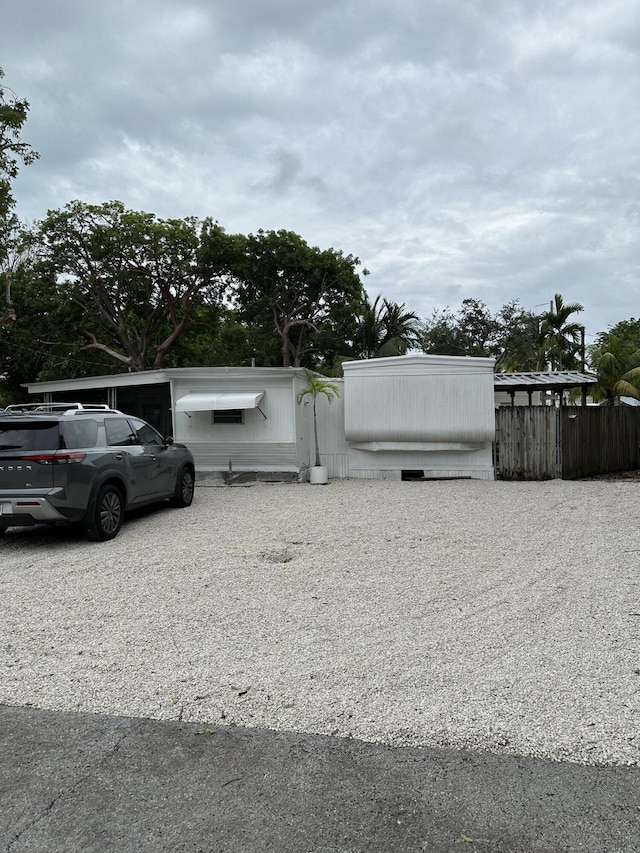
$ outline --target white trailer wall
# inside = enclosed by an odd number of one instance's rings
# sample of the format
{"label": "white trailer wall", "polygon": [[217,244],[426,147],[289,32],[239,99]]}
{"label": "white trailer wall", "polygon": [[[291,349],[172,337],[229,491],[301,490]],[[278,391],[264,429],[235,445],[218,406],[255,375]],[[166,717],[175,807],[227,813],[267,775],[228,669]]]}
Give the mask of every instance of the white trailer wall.
{"label": "white trailer wall", "polygon": [[424,477],[458,477],[493,478],[493,443],[495,432],[493,360],[442,356],[415,355],[344,363],[344,428],[348,451],[348,477],[400,478],[403,471],[421,472]]}
{"label": "white trailer wall", "polygon": [[[257,369],[235,369],[224,376],[220,370],[196,377],[177,378],[173,380],[174,422],[176,440],[187,444],[194,455],[198,472],[243,471],[297,473],[309,463],[309,427],[305,413],[297,404],[296,395],[305,384],[303,371],[272,371]],[[177,412],[179,400],[189,393],[221,393],[248,394],[264,392],[257,406],[244,409],[243,423],[213,423],[213,410]]]}
{"label": "white trailer wall", "polygon": [[[320,455],[332,478],[400,478],[403,471],[421,472],[423,476],[493,477],[492,447],[494,436],[493,360],[420,355],[344,363],[345,380],[331,380],[340,388],[340,396],[331,403],[321,394],[317,401]],[[308,385],[304,370],[297,368],[179,368],[29,384],[28,393],[49,395],[62,392],[71,401],[76,392],[102,388],[111,400],[124,391],[149,395],[154,385],[164,388],[162,405],[168,410],[171,405],[175,440],[187,444],[194,454],[198,473],[249,472],[279,472],[304,476],[307,468],[314,463],[312,402],[308,396],[300,406],[296,396]],[[212,410],[178,411],[176,405],[181,398],[194,393],[208,394],[225,393],[262,395],[256,407],[249,403],[242,424],[214,424]]]}

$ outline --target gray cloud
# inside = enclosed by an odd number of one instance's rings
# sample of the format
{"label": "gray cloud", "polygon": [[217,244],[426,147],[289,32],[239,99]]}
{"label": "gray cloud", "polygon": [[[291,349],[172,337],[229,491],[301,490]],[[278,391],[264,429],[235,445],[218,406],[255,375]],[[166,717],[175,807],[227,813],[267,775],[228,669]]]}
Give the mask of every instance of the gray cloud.
{"label": "gray cloud", "polygon": [[627,0],[483,0],[326,0],[321,4],[303,0],[143,0],[90,4],[80,0],[24,0],[4,13],[0,43],[7,84],[32,103],[25,136],[41,153],[41,160],[22,172],[16,188],[22,216],[36,218],[76,197],[97,202],[113,198],[163,216],[212,215],[232,232],[290,227],[315,245],[330,245],[358,255],[370,270],[367,290],[403,302],[423,316],[472,295],[495,308],[516,297],[528,308],[548,302],[555,292],[586,305],[585,318],[590,335],[638,313],[640,146],[640,6]]}

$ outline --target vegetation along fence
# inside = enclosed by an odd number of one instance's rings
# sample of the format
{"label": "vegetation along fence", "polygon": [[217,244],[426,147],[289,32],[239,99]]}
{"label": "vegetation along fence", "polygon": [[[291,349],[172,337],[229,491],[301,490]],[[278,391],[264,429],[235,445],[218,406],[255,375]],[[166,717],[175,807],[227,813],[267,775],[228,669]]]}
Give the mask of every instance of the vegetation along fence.
{"label": "vegetation along fence", "polygon": [[558,409],[544,406],[499,407],[496,413],[496,478],[511,480],[540,480],[558,478],[568,479],[640,468],[640,412],[637,408],[621,406],[609,407],[593,407],[569,406]]}

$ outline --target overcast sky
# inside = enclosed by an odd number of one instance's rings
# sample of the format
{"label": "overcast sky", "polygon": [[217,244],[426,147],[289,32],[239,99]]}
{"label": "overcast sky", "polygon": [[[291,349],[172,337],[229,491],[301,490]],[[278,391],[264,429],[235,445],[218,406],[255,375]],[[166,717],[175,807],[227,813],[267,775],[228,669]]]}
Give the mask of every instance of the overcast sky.
{"label": "overcast sky", "polygon": [[231,233],[288,228],[321,248],[333,247],[358,256],[371,273],[365,283],[371,298],[380,293],[425,317],[447,305],[456,311],[465,297],[481,298],[492,310],[515,298],[527,309],[544,310],[554,293],[584,304],[588,341],[617,321],[640,315],[640,0],[100,0],[15,0],[4,7],[0,32],[0,65],[6,73],[4,84],[31,103],[23,138],[42,154],[38,163],[23,169],[15,187],[21,217],[34,220],[74,199],[97,203],[113,199],[163,217],[212,216]]}

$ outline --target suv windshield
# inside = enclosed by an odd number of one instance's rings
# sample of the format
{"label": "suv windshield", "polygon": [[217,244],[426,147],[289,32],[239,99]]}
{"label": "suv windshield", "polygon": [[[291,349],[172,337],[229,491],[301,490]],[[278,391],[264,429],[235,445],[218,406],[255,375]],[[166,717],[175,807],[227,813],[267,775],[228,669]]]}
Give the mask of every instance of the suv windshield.
{"label": "suv windshield", "polygon": [[0,424],[0,451],[5,450],[39,451],[60,449],[58,422],[19,423],[13,422],[9,425],[6,421]]}

